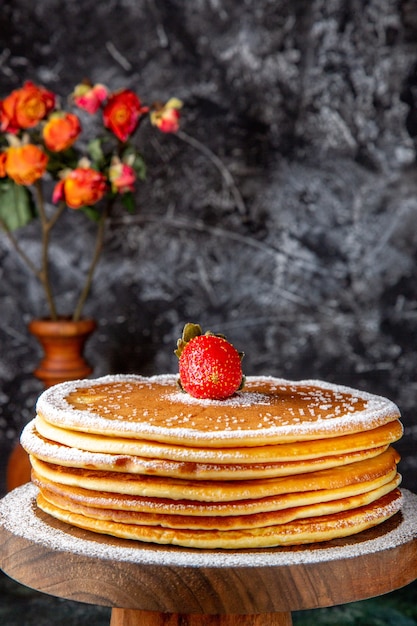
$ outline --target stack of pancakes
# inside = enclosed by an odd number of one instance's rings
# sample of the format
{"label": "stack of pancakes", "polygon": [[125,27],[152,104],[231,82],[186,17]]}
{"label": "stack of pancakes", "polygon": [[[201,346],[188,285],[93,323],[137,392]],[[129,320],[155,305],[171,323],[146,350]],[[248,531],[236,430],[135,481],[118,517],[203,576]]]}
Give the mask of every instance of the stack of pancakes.
{"label": "stack of pancakes", "polygon": [[37,416],[24,430],[21,443],[31,457],[32,479],[39,488],[37,505],[52,516],[82,528],[123,538],[189,547],[237,549],[301,544],[348,536],[383,522],[399,510],[401,501],[397,468],[399,457],[390,444],[402,437],[399,409],[385,398],[318,381],[293,382],[270,377],[248,377],[244,389],[225,401],[195,399],[178,389],[176,376],[166,375],[148,378],[137,376],[109,376],[97,379],[62,383],[45,391],[37,402]]}

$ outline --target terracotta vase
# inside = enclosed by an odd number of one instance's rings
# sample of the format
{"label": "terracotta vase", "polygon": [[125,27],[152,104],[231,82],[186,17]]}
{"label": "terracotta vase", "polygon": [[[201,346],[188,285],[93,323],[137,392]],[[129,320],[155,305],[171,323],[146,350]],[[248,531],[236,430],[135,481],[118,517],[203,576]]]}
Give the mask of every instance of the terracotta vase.
{"label": "terracotta vase", "polygon": [[[85,378],[91,373],[92,369],[83,357],[85,343],[96,327],[96,321],[89,319],[85,319],[75,322],[68,319],[60,319],[56,321],[46,319],[32,320],[29,326],[29,331],[37,338],[43,349],[44,355],[34,374],[39,379],[43,382],[46,388],[61,382]],[[30,462],[27,454],[18,442],[9,459],[7,468],[6,485],[9,491],[30,481]]]}
{"label": "terracotta vase", "polygon": [[32,320],[29,326],[29,330],[38,340],[44,351],[44,356],[34,373],[35,376],[43,382],[46,388],[58,383],[87,377],[93,370],[85,360],[83,354],[85,343],[96,327],[95,320],[85,319],[76,322],[62,318],[56,321],[46,319]]}

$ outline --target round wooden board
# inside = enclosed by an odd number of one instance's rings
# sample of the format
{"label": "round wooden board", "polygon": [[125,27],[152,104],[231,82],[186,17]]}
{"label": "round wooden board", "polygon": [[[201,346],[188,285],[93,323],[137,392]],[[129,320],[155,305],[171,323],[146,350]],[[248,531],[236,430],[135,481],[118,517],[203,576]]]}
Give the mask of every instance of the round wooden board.
{"label": "round wooden board", "polygon": [[11,577],[28,586],[48,594],[82,602],[128,609],[166,613],[219,615],[274,613],[335,605],[383,594],[407,584],[417,578],[417,496],[404,490],[402,511],[383,524],[350,538],[307,546],[241,551],[220,551],[196,550],[146,544],[99,535],[73,527],[54,519],[36,508],[36,487],[28,484],[13,491],[0,501],[0,567]]}

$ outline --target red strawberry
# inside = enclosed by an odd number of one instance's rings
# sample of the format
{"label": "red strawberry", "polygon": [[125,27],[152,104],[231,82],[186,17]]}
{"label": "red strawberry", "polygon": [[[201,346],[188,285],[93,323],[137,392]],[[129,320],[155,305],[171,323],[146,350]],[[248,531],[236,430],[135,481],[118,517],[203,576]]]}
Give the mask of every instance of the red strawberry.
{"label": "red strawberry", "polygon": [[216,399],[221,400],[231,396],[244,385],[244,378],[242,373],[241,362],[244,353],[239,353],[222,335],[216,335],[208,331],[203,335],[199,325],[189,323],[185,325],[182,337],[177,343],[178,348],[175,352],[179,359],[180,386],[184,391],[197,398]]}

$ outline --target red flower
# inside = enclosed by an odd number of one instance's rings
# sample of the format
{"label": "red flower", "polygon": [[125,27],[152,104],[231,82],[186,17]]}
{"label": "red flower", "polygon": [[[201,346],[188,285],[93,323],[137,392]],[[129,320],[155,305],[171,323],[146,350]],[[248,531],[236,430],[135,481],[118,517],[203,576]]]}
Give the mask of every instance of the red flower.
{"label": "red flower", "polygon": [[104,85],[97,83],[95,86],[87,83],[82,83],[76,86],[72,95],[74,103],[80,108],[91,114],[95,114],[101,105],[106,99],[108,95],[108,90]]}
{"label": "red flower", "polygon": [[15,147],[9,147],[4,154],[7,155],[2,157],[3,169],[7,175],[19,185],[30,185],[43,176],[46,170],[48,159],[47,155],[38,147],[33,144],[26,144],[26,145]]}
{"label": "red flower", "polygon": [[49,113],[55,107],[55,95],[51,92],[42,87],[38,87],[32,81],[27,81],[22,88],[15,90],[1,102],[0,115],[1,123],[0,130],[12,133],[16,133],[21,129],[25,129],[33,127],[37,125],[39,121],[46,118]]}
{"label": "red flower", "polygon": [[77,209],[83,206],[90,206],[98,202],[105,194],[107,190],[106,179],[103,174],[89,167],[80,167],[68,171],[65,176],[55,187],[52,198],[54,203],[63,200],[70,208]]}
{"label": "red flower", "polygon": [[182,102],[176,98],[172,98],[164,105],[156,104],[150,114],[150,120],[153,125],[158,127],[162,132],[169,133],[177,132],[179,128],[179,123],[180,115],[179,110],[182,106]]}
{"label": "red flower", "polygon": [[5,151],[1,153],[0,154],[0,178],[6,177],[7,175],[6,168],[7,152]]}
{"label": "red flower", "polygon": [[67,149],[76,141],[82,131],[79,119],[75,114],[62,112],[58,112],[51,115],[43,129],[43,138],[48,149],[55,152],[63,151]]}
{"label": "red flower", "polygon": [[112,131],[120,141],[125,142],[132,133],[136,130],[141,116],[150,109],[147,107],[142,107],[141,102],[134,92],[126,89],[112,95],[109,99],[103,111],[103,119],[105,127]]}

